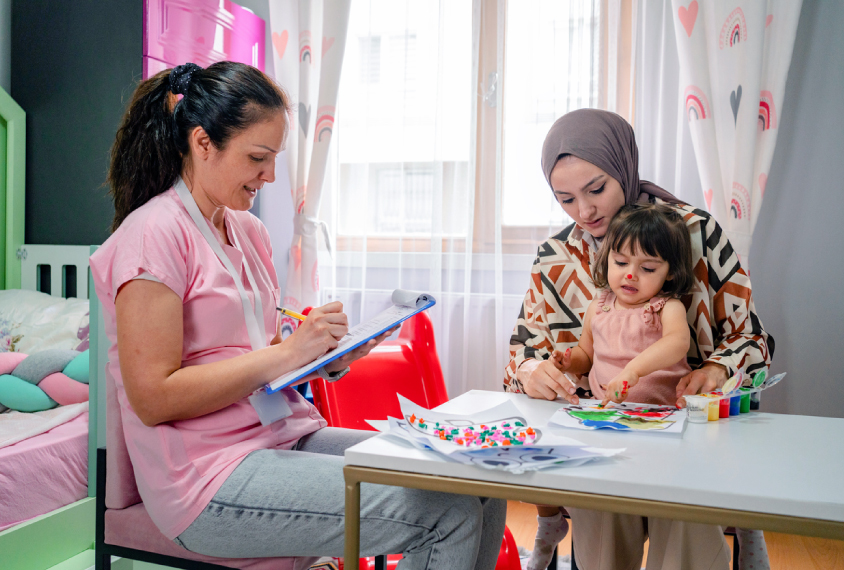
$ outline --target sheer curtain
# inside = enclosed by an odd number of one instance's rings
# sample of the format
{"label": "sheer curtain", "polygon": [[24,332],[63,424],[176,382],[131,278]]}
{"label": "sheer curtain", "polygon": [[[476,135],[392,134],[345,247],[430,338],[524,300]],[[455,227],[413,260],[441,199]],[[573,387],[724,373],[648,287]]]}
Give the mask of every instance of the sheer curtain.
{"label": "sheer curtain", "polygon": [[[501,390],[509,339],[524,296],[537,246],[568,223],[541,174],[539,149],[551,122],[567,111],[586,106],[608,107],[608,99],[629,109],[629,57],[622,45],[607,46],[608,13],[615,13],[621,26],[624,2],[610,1],[608,10],[601,10],[602,0],[487,1],[445,0],[424,3],[407,0],[352,0],[334,135],[320,214],[333,233],[333,258],[323,249],[320,255],[321,301],[342,300],[353,325],[386,307],[394,287],[430,292],[438,303],[428,312],[434,324],[437,346],[450,398],[472,389]],[[607,87],[611,60],[617,79],[611,95]],[[627,76],[617,73],[623,59]]]}

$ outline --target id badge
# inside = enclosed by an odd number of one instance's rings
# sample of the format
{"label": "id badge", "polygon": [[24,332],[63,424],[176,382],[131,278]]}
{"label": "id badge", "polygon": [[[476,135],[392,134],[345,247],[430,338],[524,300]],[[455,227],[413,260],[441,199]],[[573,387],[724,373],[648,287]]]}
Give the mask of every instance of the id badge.
{"label": "id badge", "polygon": [[248,397],[251,404],[256,411],[262,425],[266,426],[292,415],[292,411],[287,402],[281,390],[272,393],[268,393],[262,388]]}

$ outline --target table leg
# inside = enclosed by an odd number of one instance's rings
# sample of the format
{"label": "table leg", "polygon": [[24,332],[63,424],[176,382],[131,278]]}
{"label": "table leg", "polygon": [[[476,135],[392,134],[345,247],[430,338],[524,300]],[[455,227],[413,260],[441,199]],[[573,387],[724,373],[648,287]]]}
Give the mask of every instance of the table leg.
{"label": "table leg", "polygon": [[347,570],[358,570],[359,566],[360,532],[360,482],[356,481],[350,483],[347,479],[345,490],[345,529],[344,568]]}

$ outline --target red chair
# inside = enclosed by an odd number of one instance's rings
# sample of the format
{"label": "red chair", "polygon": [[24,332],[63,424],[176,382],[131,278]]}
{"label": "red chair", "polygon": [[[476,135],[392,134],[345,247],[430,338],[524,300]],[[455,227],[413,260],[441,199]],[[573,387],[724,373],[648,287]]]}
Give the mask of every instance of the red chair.
{"label": "red chair", "polygon": [[364,420],[385,419],[389,416],[402,417],[396,392],[419,405],[430,409],[448,400],[441,367],[437,354],[432,323],[426,313],[422,312],[404,322],[397,340],[387,340],[377,347],[366,357],[354,363],[349,373],[340,381],[331,383],[320,379],[311,382],[314,403],[330,426],[369,430],[373,430]]}
{"label": "red chair", "polygon": [[[433,327],[430,319],[424,311],[404,322],[398,338],[386,341],[371,351],[369,355],[353,364],[349,373],[339,381],[330,383],[320,378],[311,382],[314,403],[330,426],[366,430],[374,430],[365,420],[385,419],[389,416],[400,418],[401,414],[397,393],[419,405],[430,409],[448,401],[442,370],[437,353]],[[516,544],[509,529],[505,527],[504,538],[495,570],[521,570],[520,562]],[[401,557],[396,554],[387,557],[387,569],[393,569]],[[377,565],[361,559],[360,570],[379,569]]]}

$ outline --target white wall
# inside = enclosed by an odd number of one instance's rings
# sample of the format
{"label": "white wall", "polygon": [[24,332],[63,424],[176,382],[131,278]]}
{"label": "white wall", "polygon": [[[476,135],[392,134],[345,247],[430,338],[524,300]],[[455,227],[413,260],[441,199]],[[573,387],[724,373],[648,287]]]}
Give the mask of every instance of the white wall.
{"label": "white wall", "polygon": [[756,306],[766,328],[776,339],[773,372],[787,371],[789,375],[784,382],[764,394],[762,409],[768,411],[844,418],[844,381],[841,364],[844,353],[844,236],[844,184],[842,180],[844,161],[844,117],[839,107],[844,87],[844,3],[819,0],[804,0],[781,113],[780,132],[750,256]]}

